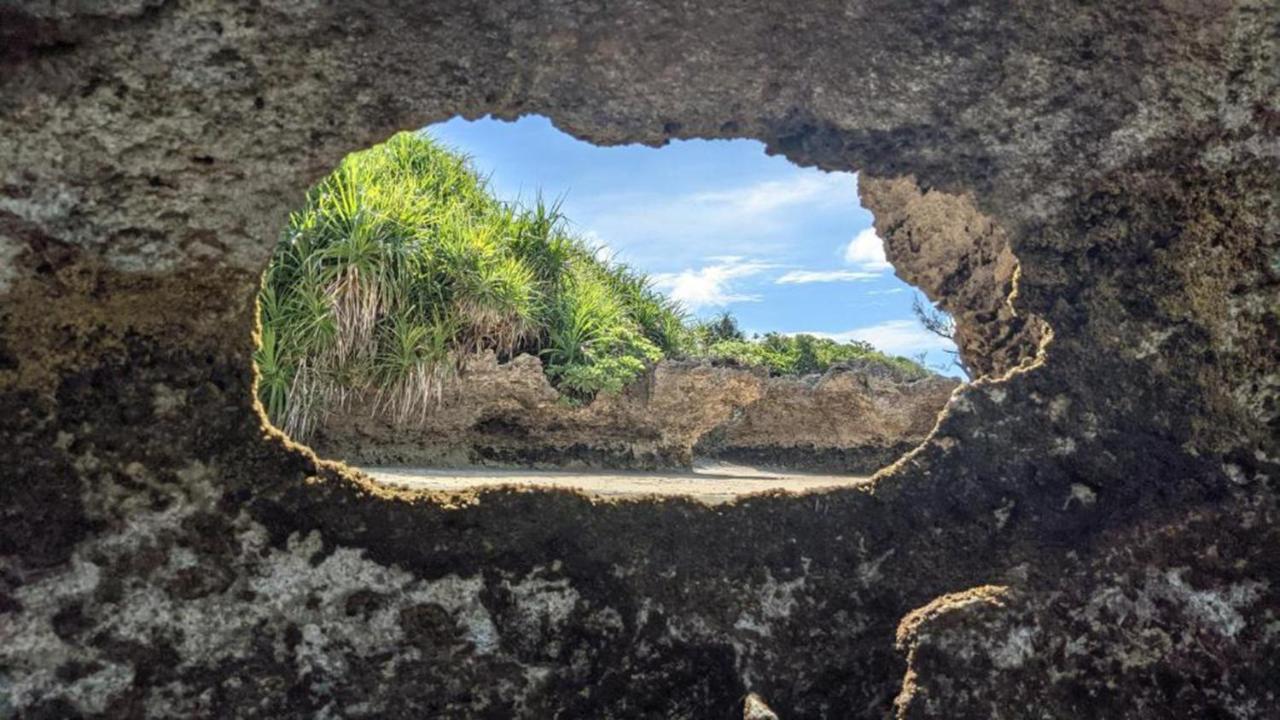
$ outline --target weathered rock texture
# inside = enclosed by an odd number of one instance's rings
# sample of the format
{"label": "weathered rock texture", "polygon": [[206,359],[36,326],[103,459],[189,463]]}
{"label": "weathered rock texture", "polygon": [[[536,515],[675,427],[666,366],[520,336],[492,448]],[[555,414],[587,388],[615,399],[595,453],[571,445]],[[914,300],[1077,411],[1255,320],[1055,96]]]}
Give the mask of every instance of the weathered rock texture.
{"label": "weathered rock texture", "polygon": [[935,375],[914,381],[904,380],[882,369],[837,366],[824,374],[801,377],[777,377],[764,379],[759,399],[735,411],[729,418],[699,438],[693,452],[696,456],[761,466],[844,473],[871,474],[920,444],[933,427],[959,381]]}
{"label": "weathered rock texture", "polygon": [[843,369],[806,378],[770,378],[762,372],[690,361],[663,361],[618,394],[601,395],[583,406],[569,405],[549,383],[538,359],[525,354],[501,365],[491,352],[467,364],[439,405],[424,417],[401,423],[359,401],[324,418],[310,444],[320,454],[358,465],[592,467],[643,469],[689,468],[698,456],[792,467],[870,474],[923,441],[958,382],[941,376],[910,382],[870,372]]}
{"label": "weathered rock texture", "polygon": [[922,192],[910,177],[889,180],[865,179],[858,189],[865,204],[876,209],[876,227],[884,239],[887,257],[894,263],[899,277],[919,287],[955,320],[954,341],[967,368],[976,376],[998,376],[1035,361],[1049,329],[1041,319],[1028,313],[1019,314],[1015,304],[1018,264],[1003,228],[977,210],[971,198],[934,191]]}
{"label": "weathered rock texture", "polygon": [[361,403],[324,419],[311,445],[321,454],[356,464],[394,464],[432,466],[482,465],[554,467],[603,467],[651,469],[691,466],[693,446],[701,436],[726,421],[736,409],[756,401],[762,393],[762,377],[751,372],[702,364],[664,361],[616,395],[602,395],[581,407],[567,403],[548,381],[539,359],[526,354],[500,365],[491,352],[467,364],[440,406],[419,421],[399,424]]}
{"label": "weathered rock texture", "polygon": [[[0,713],[25,717],[732,717],[754,691],[781,717],[1274,717],[1280,595],[1276,494],[1280,468],[1280,46],[1276,0],[1154,0],[1142,3],[850,0],[835,2],[497,2],[145,0],[61,3],[0,0],[0,700]],[[946,227],[978,215],[1000,234],[1019,267],[1008,318],[1041,319],[1053,334],[1037,362],[961,390],[926,443],[863,487],[805,496],[768,495],[715,509],[680,500],[596,504],[571,492],[486,491],[451,500],[379,490],[265,429],[250,397],[253,293],[287,209],[342,155],[405,127],[482,112],[547,114],[561,127],[594,143],[661,142],[673,137],[754,137],[798,163],[911,181],[915,191],[867,194],[904,275],[926,277],[907,257],[927,227],[983,249],[969,276],[1005,283],[994,231]],[[998,297],[947,282],[929,290],[958,315],[991,313]],[[983,339],[971,350],[994,369],[1026,355],[982,358],[1012,345]]]}

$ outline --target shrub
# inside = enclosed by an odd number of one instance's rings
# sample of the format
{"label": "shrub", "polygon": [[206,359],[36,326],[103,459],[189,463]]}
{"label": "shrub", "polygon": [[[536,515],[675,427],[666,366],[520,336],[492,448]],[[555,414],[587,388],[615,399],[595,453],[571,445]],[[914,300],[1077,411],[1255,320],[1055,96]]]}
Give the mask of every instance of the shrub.
{"label": "shrub", "polygon": [[787,335],[773,332],[751,340],[744,339],[731,316],[722,315],[709,323],[696,324],[690,331],[696,343],[688,356],[718,362],[765,369],[774,376],[822,373],[834,366],[842,364],[880,369],[902,379],[908,380],[926,377],[930,372],[914,360],[884,354],[867,343],[859,341],[843,342],[807,334]]}
{"label": "shrub", "polygon": [[442,398],[467,358],[491,350],[502,360],[524,352],[540,355],[547,375],[568,401],[583,402],[602,392],[616,392],[662,357],[691,357],[765,368],[777,375],[821,372],[838,362],[872,363],[910,377],[927,374],[916,362],[882,355],[865,343],[841,343],[808,335],[771,334],[748,341],[731,314],[687,326],[680,306],[654,289],[648,277],[622,264],[603,262],[579,239],[566,232],[559,208],[540,201],[527,208],[496,200],[465,158],[419,133],[401,133],[380,146],[350,156],[308,193],[303,208],[292,215],[264,277],[259,299],[258,395],[271,420],[295,437],[305,440],[323,415],[357,397],[371,400],[375,410],[404,423],[423,417]]}
{"label": "shrub", "polygon": [[680,309],[651,288],[646,278],[625,267],[604,264],[579,240],[566,232],[560,210],[539,200],[527,209],[495,200],[465,157],[444,148],[420,133],[400,133],[382,145],[348,156],[337,169],[308,193],[304,207],[293,215],[266,272],[259,300],[261,331],[256,356],[259,396],[271,420],[296,437],[306,438],[323,414],[357,396],[373,398],[376,409],[404,422],[423,415],[441,398],[467,356],[491,350],[504,360],[523,351],[541,355],[549,377],[571,398],[581,400],[620,388],[681,341],[684,327]]}

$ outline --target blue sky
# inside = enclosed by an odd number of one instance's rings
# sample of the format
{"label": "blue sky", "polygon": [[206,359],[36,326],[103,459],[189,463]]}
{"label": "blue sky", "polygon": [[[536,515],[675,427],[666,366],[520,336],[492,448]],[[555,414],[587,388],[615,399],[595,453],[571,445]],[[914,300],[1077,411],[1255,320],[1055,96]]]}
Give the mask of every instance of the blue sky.
{"label": "blue sky", "polygon": [[855,175],[799,168],[783,158],[766,156],[762,143],[747,140],[675,141],[660,149],[636,145],[598,148],[556,130],[545,117],[531,116],[515,122],[455,119],[427,128],[432,136],[471,156],[476,169],[490,178],[491,189],[502,199],[558,198],[573,230],[608,255],[650,274],[658,285],[700,318],[730,310],[747,332],[806,332],[843,339],[863,339],[888,353],[912,356],[926,351],[931,365],[950,365],[949,343],[923,330],[910,311],[915,290],[894,276],[872,226],[873,216],[858,204]]}

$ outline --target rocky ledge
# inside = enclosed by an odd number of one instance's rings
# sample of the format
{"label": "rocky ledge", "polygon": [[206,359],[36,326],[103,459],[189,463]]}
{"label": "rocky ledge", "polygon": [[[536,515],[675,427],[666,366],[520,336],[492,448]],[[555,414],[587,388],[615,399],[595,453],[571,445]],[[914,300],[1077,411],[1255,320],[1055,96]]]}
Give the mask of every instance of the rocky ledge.
{"label": "rocky ledge", "polygon": [[616,395],[601,395],[581,406],[568,402],[548,381],[537,358],[525,354],[502,364],[490,352],[469,362],[433,413],[400,423],[360,402],[325,417],[310,444],[321,454],[356,464],[439,466],[471,465],[659,469],[690,467],[696,455],[725,460],[867,475],[923,441],[958,382],[938,376],[912,380],[873,368],[845,366],[802,378],[769,377],[763,371],[692,361],[663,361]]}

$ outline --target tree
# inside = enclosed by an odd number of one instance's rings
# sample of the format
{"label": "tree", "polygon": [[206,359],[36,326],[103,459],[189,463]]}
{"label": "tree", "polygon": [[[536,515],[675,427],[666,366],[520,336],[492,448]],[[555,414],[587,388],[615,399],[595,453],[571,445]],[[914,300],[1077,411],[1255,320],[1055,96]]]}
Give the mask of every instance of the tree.
{"label": "tree", "polygon": [[914,296],[912,308],[913,313],[925,329],[938,336],[948,340],[954,341],[955,333],[955,324],[950,315],[938,309],[932,304],[926,301],[922,295],[918,293]]}
{"label": "tree", "polygon": [[712,342],[716,342],[728,340],[735,340],[740,341],[745,339],[736,319],[730,312],[724,311],[708,323],[709,336]]}
{"label": "tree", "polygon": [[[913,299],[912,310],[917,319],[926,330],[953,343],[955,339],[956,328],[954,319],[948,314],[927,301],[921,294],[917,293]],[[972,375],[968,367],[963,362],[958,350],[944,350],[952,359],[952,363],[968,375]]]}

